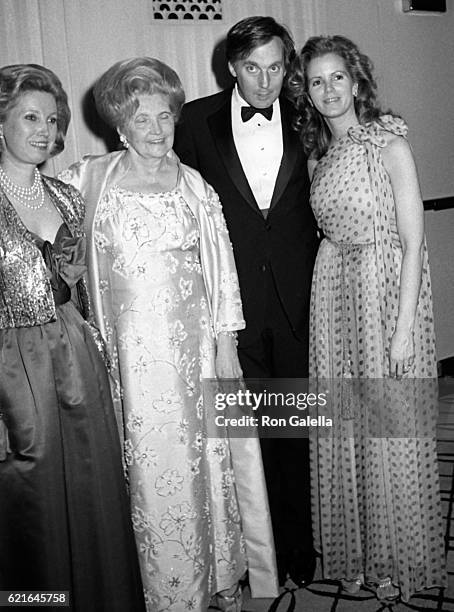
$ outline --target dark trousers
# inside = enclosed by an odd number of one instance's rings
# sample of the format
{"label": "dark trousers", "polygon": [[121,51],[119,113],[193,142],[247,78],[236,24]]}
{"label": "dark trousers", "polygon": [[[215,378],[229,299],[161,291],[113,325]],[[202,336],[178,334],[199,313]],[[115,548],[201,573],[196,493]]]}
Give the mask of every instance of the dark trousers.
{"label": "dark trousers", "polygon": [[[261,438],[261,446],[279,569],[281,573],[285,571],[290,555],[312,556],[313,552],[310,499],[309,454],[308,438]],[[262,329],[259,338],[243,347],[240,338],[239,357],[245,379],[250,378],[304,378],[308,376],[308,342],[295,337],[278,296],[271,272],[265,272],[267,302],[264,312]]]}

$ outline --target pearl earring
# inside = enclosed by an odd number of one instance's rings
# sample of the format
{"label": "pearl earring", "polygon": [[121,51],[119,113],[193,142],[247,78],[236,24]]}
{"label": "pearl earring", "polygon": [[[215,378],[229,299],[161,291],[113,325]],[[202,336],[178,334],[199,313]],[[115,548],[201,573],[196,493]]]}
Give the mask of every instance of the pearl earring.
{"label": "pearl earring", "polygon": [[120,140],[124,148],[127,149],[129,148],[129,143],[126,137],[122,134],[120,134]]}
{"label": "pearl earring", "polygon": [[355,86],[353,88],[352,93],[354,97],[357,97],[358,93],[358,86],[356,83]]}

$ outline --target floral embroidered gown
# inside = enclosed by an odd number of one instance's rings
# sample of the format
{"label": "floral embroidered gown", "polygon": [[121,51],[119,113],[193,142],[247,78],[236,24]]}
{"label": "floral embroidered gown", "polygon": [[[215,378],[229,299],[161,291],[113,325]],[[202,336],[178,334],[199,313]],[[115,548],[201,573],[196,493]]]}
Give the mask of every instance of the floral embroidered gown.
{"label": "floral embroidered gown", "polygon": [[[207,421],[214,406],[204,406],[201,377],[214,377],[215,344],[199,254],[199,230],[194,217],[178,189],[166,193],[142,194],[111,186],[100,202],[93,222],[106,335],[112,358],[112,369],[123,421],[125,462],[130,486],[132,514],[148,611],[206,610],[211,594],[234,584],[245,571],[244,549],[228,441],[207,436]],[[241,313],[237,284],[224,277],[222,284],[233,319]],[[220,211],[218,199],[212,191],[207,206]],[[225,223],[217,228],[226,233]]]}
{"label": "floral embroidered gown", "polygon": [[311,376],[319,381],[320,391],[331,390],[332,435],[314,434],[311,447],[315,547],[322,553],[324,577],[353,580],[363,573],[367,581],[375,582],[388,576],[399,586],[404,600],[422,588],[445,584],[444,551],[435,440],[436,410],[436,358],[427,252],[424,246],[422,279],[414,331],[416,361],[402,382],[389,378],[388,351],[397,315],[402,254],[397,228],[392,188],[381,157],[385,130],[405,137],[407,129],[402,120],[387,115],[370,125],[352,127],[348,134],[332,145],[316,166],[311,191],[311,203],[318,223],[325,235],[317,256],[312,288],[310,351]]}

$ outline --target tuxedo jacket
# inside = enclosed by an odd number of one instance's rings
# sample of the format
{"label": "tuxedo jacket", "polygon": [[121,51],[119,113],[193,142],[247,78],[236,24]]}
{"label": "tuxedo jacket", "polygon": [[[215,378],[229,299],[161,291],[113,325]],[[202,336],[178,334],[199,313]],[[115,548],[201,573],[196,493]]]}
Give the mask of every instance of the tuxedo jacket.
{"label": "tuxedo jacket", "polygon": [[293,107],[284,97],[280,98],[283,145],[283,154],[268,214],[266,220],[257,204],[244,172],[234,143],[231,121],[231,89],[185,104],[175,134],[175,151],[184,163],[197,169],[206,181],[212,185],[220,197],[232,244],[238,273],[246,327],[240,334],[240,346],[244,346],[256,340],[263,326],[267,286],[265,274],[271,271],[280,300],[294,333],[303,340],[307,340],[307,328],[312,271],[318,243],[314,218],[309,205],[309,181],[305,157],[297,133],[292,129]]}

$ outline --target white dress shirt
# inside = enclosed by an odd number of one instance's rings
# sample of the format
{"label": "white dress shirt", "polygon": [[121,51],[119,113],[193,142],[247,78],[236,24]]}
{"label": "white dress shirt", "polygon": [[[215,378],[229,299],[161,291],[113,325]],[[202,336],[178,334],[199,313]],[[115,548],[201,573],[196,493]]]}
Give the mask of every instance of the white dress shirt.
{"label": "white dress shirt", "polygon": [[283,153],[283,145],[280,106],[278,98],[273,104],[273,114],[270,122],[262,114],[256,113],[248,122],[243,122],[241,115],[241,107],[249,104],[242,99],[236,85],[232,93],[231,115],[233,138],[242,166],[249,184],[260,209],[264,211],[269,208],[275,185]]}

